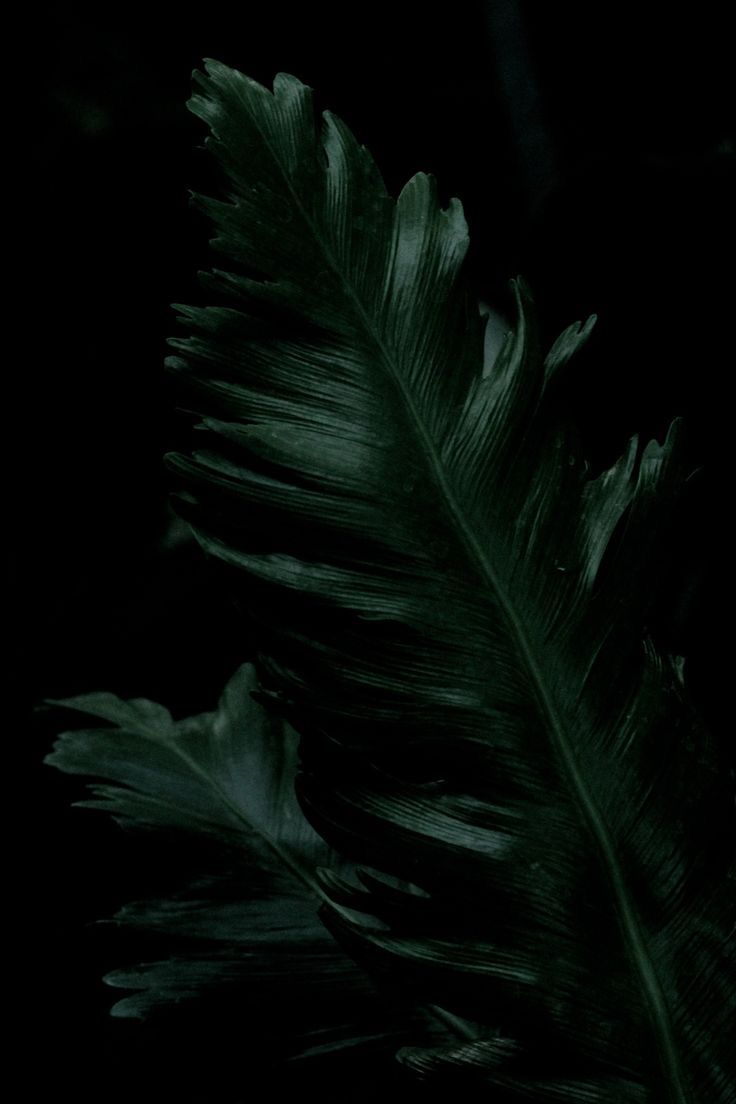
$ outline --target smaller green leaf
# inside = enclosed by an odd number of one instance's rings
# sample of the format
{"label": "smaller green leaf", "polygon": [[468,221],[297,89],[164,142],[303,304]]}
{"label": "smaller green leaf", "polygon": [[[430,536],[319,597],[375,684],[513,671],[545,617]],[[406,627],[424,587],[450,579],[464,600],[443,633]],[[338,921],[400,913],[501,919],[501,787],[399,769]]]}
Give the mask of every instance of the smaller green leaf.
{"label": "smaller green leaf", "polygon": [[314,875],[317,867],[331,869],[342,865],[305,820],[294,793],[299,738],[288,726],[270,716],[254,697],[258,685],[252,666],[244,665],[228,683],[216,711],[176,721],[163,706],[141,699],[124,701],[110,694],[96,693],[49,703],[110,722],[113,727],[83,728],[61,734],[46,762],[66,773],[98,778],[88,786],[91,796],[77,804],[110,813],[118,822],[146,829],[181,833],[185,843],[197,837],[197,868],[188,884],[166,898],[128,903],[114,917],[116,924],[165,937],[169,958],[118,969],[104,978],[110,986],[134,991],[113,1005],[114,1017],[145,1018],[162,1008],[213,995],[220,1010],[233,1008],[272,1041],[276,1036],[284,1053],[306,1056],[353,1048],[393,1050],[407,1040],[405,1029],[411,1019],[387,1009],[366,978],[333,939],[317,915],[325,896]]}
{"label": "smaller green leaf", "polygon": [[[67,773],[91,775],[114,783],[91,785],[92,798],[81,804],[107,811],[119,820],[152,827],[178,827],[216,835],[271,855],[271,865],[297,864],[308,860],[327,861],[325,846],[307,823],[298,806],[292,786],[296,770],[298,738],[294,732],[269,717],[250,695],[256,684],[253,668],[244,664],[227,686],[216,711],[174,722],[169,712],[158,704],[140,699],[123,701],[113,695],[96,693],[51,703],[107,720],[118,726],[115,730],[98,728],[62,733],[46,762]],[[301,876],[311,879],[306,865]]]}

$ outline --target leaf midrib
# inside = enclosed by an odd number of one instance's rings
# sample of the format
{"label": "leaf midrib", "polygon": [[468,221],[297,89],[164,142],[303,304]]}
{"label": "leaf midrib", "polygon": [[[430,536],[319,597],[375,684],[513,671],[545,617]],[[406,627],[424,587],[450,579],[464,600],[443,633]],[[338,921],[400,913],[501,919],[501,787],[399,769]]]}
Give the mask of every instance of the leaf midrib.
{"label": "leaf midrib", "polygon": [[[399,391],[446,510],[455,526],[468,555],[486,582],[506,620],[528,672],[541,711],[548,724],[552,742],[569,780],[570,789],[605,867],[624,940],[641,982],[672,1104],[691,1104],[679,1060],[668,1008],[643,933],[610,832],[586,784],[566,735],[566,730],[520,616],[475,534],[448,480],[440,457],[401,374],[395,367],[393,354],[332,252],[326,239],[303,204],[289,174],[260,125],[255,112],[251,112],[251,120],[280,174],[295,206],[346,294],[367,334],[376,347],[387,372]],[[394,226],[397,206],[394,200]]]}

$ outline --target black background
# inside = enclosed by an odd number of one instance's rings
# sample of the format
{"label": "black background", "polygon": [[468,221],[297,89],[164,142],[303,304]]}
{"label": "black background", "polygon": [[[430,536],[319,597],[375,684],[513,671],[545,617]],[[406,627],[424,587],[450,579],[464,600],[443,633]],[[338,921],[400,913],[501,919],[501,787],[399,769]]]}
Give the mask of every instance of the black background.
{"label": "black background", "polygon": [[[61,6],[42,12],[28,34],[31,79],[23,85],[30,149],[28,275],[22,280],[25,337],[11,373],[22,385],[15,409],[12,481],[21,491],[10,589],[20,611],[13,649],[20,659],[15,678],[26,704],[96,689],[163,700],[178,714],[211,707],[228,675],[250,652],[250,640],[222,588],[191,544],[174,541],[161,456],[182,437],[162,370],[166,337],[174,330],[170,302],[198,300],[195,271],[206,263],[206,227],[188,208],[188,188],[208,186],[200,125],[185,111],[191,70],[211,55],[266,83],[282,69],[316,88],[318,105],[340,114],[375,155],[393,192],[418,169],[436,174],[442,197],[461,196],[472,233],[470,273],[480,296],[508,312],[508,279],[521,271],[532,284],[548,342],[571,320],[598,313],[596,334],[569,377],[569,400],[594,464],[610,462],[633,432],[661,437],[672,416],[685,415],[692,477],[663,550],[652,630],[661,643],[686,656],[692,692],[715,727],[726,714],[726,689],[715,668],[725,575],[718,558],[728,501],[733,310],[733,100],[724,23],[700,7],[660,16],[608,6],[504,2],[430,6],[410,4],[203,5],[199,13],[177,7]],[[98,978],[122,960],[119,945],[90,923],[158,883],[157,857],[102,818],[69,807],[82,787],[39,765],[54,735],[43,715],[23,728],[20,839],[32,838],[17,925],[27,940],[18,1023],[29,1050],[27,1081],[89,1101],[118,1099],[245,1100],[258,1063],[243,1036],[201,1042],[192,1024],[137,1026],[108,1019],[111,993]],[[336,1099],[357,1099],[356,1090],[333,1087]]]}

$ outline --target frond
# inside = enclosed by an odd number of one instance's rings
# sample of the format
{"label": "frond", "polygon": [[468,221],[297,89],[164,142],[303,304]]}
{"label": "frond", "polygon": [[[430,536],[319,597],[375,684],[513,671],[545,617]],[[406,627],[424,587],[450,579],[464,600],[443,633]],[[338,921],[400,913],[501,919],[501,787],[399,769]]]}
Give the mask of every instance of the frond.
{"label": "frond", "polygon": [[420,892],[332,884],[325,919],[355,957],[403,982],[415,996],[482,1027],[457,1047],[403,1051],[403,1060],[423,1075],[470,1077],[502,1100],[725,1104],[733,1098],[733,1048],[726,1035],[736,1007],[733,982],[732,800],[715,743],[693,716],[673,661],[656,653],[645,632],[656,532],[683,477],[676,425],[663,444],[634,442],[612,468],[594,479],[546,395],[549,382],[590,328],[572,327],[545,358],[539,349],[530,294],[517,282],[517,323],[495,363],[483,371],[483,323],[462,279],[468,233],[459,203],[440,209],[432,180],[420,174],[393,201],[368,153],[333,115],[316,126],[309,90],[290,76],[278,75],[272,91],[212,61],[190,106],[210,127],[209,147],[224,168],[229,192],[225,201],[197,200],[212,219],[222,264],[204,279],[211,306],[182,309],[187,335],[173,340],[182,396],[202,416],[200,447],[170,460],[184,512],[206,551],[233,567],[263,628],[260,667],[264,685],[303,736],[302,806],[323,837],[351,858],[417,886]]}
{"label": "frond", "polygon": [[174,722],[166,708],[144,699],[124,701],[110,694],[89,694],[52,704],[108,722],[106,727],[76,729],[61,734],[46,762],[65,772],[99,779],[88,787],[92,795],[78,804],[110,814],[121,823],[144,831],[178,836],[178,847],[193,854],[189,881],[167,897],[125,904],[113,918],[119,926],[163,936],[169,957],[116,970],[104,979],[113,987],[129,991],[112,1007],[113,1016],[145,1019],[159,1010],[205,1000],[246,1024],[252,1043],[274,1045],[282,1057],[322,1056],[351,1048],[364,1055],[394,1049],[405,1040],[414,1020],[411,1013],[385,1001],[329,934],[317,915],[325,896],[314,873],[319,865],[334,871],[346,869],[305,821],[294,794],[297,735],[272,717],[252,697],[256,684],[253,668],[245,664],[229,682],[216,711]]}

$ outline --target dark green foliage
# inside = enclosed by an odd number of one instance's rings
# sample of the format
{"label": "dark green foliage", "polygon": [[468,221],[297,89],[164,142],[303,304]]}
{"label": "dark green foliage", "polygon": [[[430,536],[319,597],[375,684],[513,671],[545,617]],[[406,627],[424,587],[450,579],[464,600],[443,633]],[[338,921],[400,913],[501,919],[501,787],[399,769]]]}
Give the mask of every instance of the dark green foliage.
{"label": "dark green foliage", "polygon": [[197,999],[232,1001],[252,1032],[284,1054],[323,1054],[349,1047],[366,1050],[400,1045],[411,1019],[395,1010],[390,1015],[364,975],[335,943],[316,914],[323,894],[315,879],[316,866],[335,866],[336,859],[303,818],[294,794],[297,737],[280,722],[271,719],[250,695],[256,683],[252,667],[243,666],[230,681],[216,711],[174,722],[165,708],[147,700],[124,701],[109,694],[91,694],[54,703],[109,722],[112,726],[70,731],[61,736],[47,762],[65,772],[106,779],[90,786],[92,796],[79,804],[110,813],[122,823],[150,831],[178,833],[178,846],[198,856],[200,866],[189,883],[168,898],[125,905],[114,918],[119,924],[167,936],[178,951],[165,960],[116,971],[105,979],[110,985],[138,992],[117,1002],[113,1015],[143,1018],[159,1008]]}
{"label": "dark green foliage", "polygon": [[615,1104],[730,1104],[734,1093],[733,800],[715,741],[692,714],[675,661],[658,654],[646,635],[647,608],[657,563],[655,537],[683,478],[676,425],[663,445],[632,442],[620,461],[594,479],[559,414],[550,382],[590,329],[572,326],[545,358],[538,346],[529,292],[516,284],[517,324],[497,359],[484,365],[482,319],[462,284],[467,232],[459,203],[440,209],[431,179],[417,175],[394,203],[369,156],[340,121],[327,114],[317,130],[308,89],[289,76],[277,76],[273,93],[222,65],[209,63],[191,105],[213,132],[208,142],[227,175],[227,199],[196,201],[213,219],[222,266],[203,278],[212,306],[181,309],[188,336],[174,340],[183,405],[202,416],[199,448],[170,460],[181,507],[206,551],[228,564],[262,630],[259,672],[264,691],[302,736],[299,800],[316,831],[341,854],[389,877],[333,870],[318,877],[325,922],[352,956],[421,1004],[434,1006],[457,1042],[417,1039],[399,1055],[415,1073],[492,1093],[494,1100]]}

